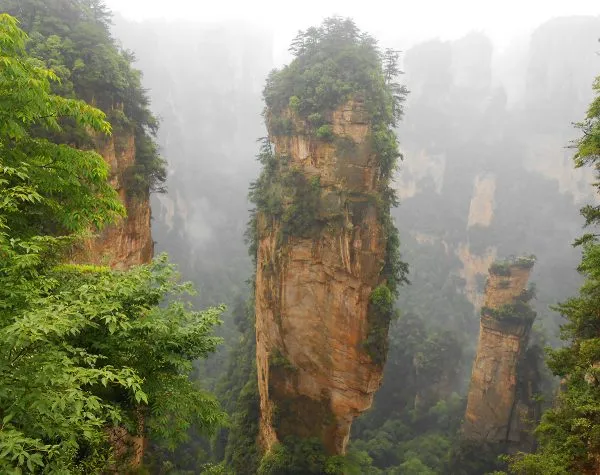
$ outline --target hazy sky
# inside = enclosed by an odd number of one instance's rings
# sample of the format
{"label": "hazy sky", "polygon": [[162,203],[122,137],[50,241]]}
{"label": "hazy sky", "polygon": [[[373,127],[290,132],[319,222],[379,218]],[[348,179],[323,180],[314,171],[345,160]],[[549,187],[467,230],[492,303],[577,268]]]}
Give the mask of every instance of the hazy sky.
{"label": "hazy sky", "polygon": [[600,15],[600,0],[376,0],[167,0],[106,0],[106,4],[114,11],[120,11],[126,18],[140,20],[149,18],[182,19],[204,22],[231,20],[246,21],[266,26],[274,32],[277,39],[287,44],[296,31],[320,23],[321,19],[334,14],[353,17],[360,28],[383,40],[387,38],[404,39],[410,43],[433,37],[445,39],[457,38],[471,31],[480,31],[488,34],[499,47],[504,47],[513,38],[526,32],[552,17],[568,15]]}

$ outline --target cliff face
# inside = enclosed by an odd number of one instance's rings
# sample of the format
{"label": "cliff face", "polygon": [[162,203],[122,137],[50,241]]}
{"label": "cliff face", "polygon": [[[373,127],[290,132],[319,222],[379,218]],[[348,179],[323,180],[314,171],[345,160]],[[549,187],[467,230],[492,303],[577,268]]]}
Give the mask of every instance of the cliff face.
{"label": "cliff face", "polygon": [[[308,134],[306,124],[289,112],[295,131],[293,135],[272,137],[277,155],[289,157],[291,169],[299,170],[307,180],[320,178],[318,220],[326,224],[313,231],[311,237],[291,237],[282,243],[280,223],[271,222],[260,212],[257,217],[258,235],[256,286],[256,317],[257,363],[261,413],[259,438],[263,449],[268,450],[277,442],[289,436],[319,438],[330,455],[344,453],[353,419],[371,405],[374,392],[381,386],[382,361],[375,362],[366,350],[366,344],[373,330],[368,315],[370,296],[379,283],[386,250],[386,242],[377,206],[372,195],[378,184],[369,136],[370,129],[363,103],[354,99],[333,112],[331,122],[336,137],[355,142],[352,152],[341,154],[338,147]],[[387,337],[387,324],[382,331]]]}
{"label": "cliff face", "polygon": [[131,196],[126,188],[126,176],[128,169],[134,164],[136,151],[134,134],[119,134],[115,133],[112,137],[102,140],[98,145],[97,149],[107,162],[111,169],[110,182],[117,191],[127,211],[127,216],[118,223],[107,227],[95,238],[87,240],[76,248],[73,257],[75,261],[99,265],[106,265],[118,269],[126,269],[132,266],[150,262],[153,255],[153,242],[151,234],[151,213],[148,193],[141,197]]}
{"label": "cliff face", "polygon": [[492,265],[485,291],[485,296],[480,323],[480,335],[476,358],[473,369],[463,430],[464,438],[483,442],[517,444],[521,447],[528,442],[526,433],[529,426],[527,419],[533,420],[535,408],[531,398],[536,391],[536,359],[527,352],[529,334],[535,315],[526,303],[530,297],[527,286],[533,262],[521,263],[516,261],[495,269]]}

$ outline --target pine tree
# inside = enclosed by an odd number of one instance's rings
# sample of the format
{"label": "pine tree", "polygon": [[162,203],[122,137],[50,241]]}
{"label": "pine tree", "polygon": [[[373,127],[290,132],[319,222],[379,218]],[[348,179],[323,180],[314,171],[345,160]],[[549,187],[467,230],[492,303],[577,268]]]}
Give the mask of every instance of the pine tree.
{"label": "pine tree", "polygon": [[[583,247],[583,255],[579,270],[586,278],[577,295],[556,307],[568,321],[561,329],[561,337],[567,343],[565,347],[550,352],[548,364],[553,373],[561,378],[561,389],[554,407],[545,413],[536,431],[540,444],[537,453],[519,456],[512,462],[512,472],[531,475],[588,474],[597,473],[600,468],[600,242],[596,233],[587,233],[574,244]],[[583,132],[581,138],[574,143],[577,150],[574,158],[576,167],[592,166],[600,180],[600,76],[593,85],[596,96],[589,108],[584,121],[575,125]],[[587,225],[592,227],[600,224],[600,206],[588,205],[581,210]],[[600,181],[593,185],[600,194]]]}

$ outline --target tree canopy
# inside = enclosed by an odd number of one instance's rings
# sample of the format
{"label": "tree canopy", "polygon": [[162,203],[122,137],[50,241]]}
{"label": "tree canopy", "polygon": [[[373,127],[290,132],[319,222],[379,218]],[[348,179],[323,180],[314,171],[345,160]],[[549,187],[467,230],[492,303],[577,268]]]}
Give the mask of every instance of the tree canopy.
{"label": "tree canopy", "polygon": [[[30,55],[41,60],[60,80],[52,85],[55,94],[69,98],[78,98],[94,105],[105,112],[117,133],[124,131],[134,134],[136,142],[136,161],[127,174],[128,181],[127,188],[131,195],[143,196],[149,191],[164,191],[165,164],[159,153],[154,137],[158,129],[158,119],[150,112],[148,96],[141,84],[141,73],[132,66],[135,57],[131,52],[122,50],[110,34],[110,20],[111,16],[101,0],[0,0],[0,9],[18,18],[22,29],[29,35],[26,45],[27,50]],[[61,135],[52,138],[65,143],[76,143],[80,146],[93,147],[93,138],[82,129],[69,127],[70,123],[65,121]]]}
{"label": "tree canopy", "polygon": [[162,256],[152,264],[123,272],[88,266],[62,264],[66,249],[92,225],[101,228],[125,213],[115,191],[108,182],[108,166],[99,154],[52,142],[43,136],[63,133],[63,121],[70,120],[73,127],[85,127],[99,134],[110,134],[111,128],[103,112],[79,100],[62,97],[50,92],[58,76],[25,52],[26,36],[12,16],[0,13],[0,221],[0,472],[5,473],[99,473],[116,463],[106,432],[112,426],[124,426],[131,433],[140,432],[139,413],[146,420],[141,434],[170,447],[186,438],[190,424],[210,432],[225,420],[214,398],[200,390],[188,380],[192,361],[213,351],[220,340],[210,335],[222,309],[216,308],[201,312],[190,311],[184,300],[190,286],[178,283],[173,269]]}
{"label": "tree canopy", "polygon": [[[583,254],[579,270],[585,278],[578,295],[556,306],[568,322],[561,327],[561,337],[567,343],[565,347],[550,351],[548,365],[554,374],[561,378],[561,388],[554,407],[545,413],[536,431],[540,445],[537,453],[522,455],[514,459],[511,468],[513,472],[531,475],[552,474],[595,473],[598,469],[600,453],[600,318],[600,243],[596,234],[588,233],[575,243],[583,246]],[[590,166],[595,169],[597,178],[600,178],[598,167],[600,156],[600,76],[593,85],[596,95],[588,110],[584,121],[576,125],[582,132],[581,138],[574,143],[577,149],[574,159],[576,167]],[[588,226],[597,226],[600,221],[600,208],[595,205],[588,205],[581,210]],[[600,193],[600,181],[593,184]]]}

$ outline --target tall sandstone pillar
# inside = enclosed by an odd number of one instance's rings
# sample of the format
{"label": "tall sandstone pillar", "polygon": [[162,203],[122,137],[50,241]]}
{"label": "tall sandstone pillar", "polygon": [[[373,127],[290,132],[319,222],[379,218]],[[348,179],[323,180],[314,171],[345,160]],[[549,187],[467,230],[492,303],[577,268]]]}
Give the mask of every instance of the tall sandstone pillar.
{"label": "tall sandstone pillar", "polygon": [[[371,406],[373,395],[381,383],[383,362],[374,360],[366,345],[373,330],[368,315],[372,293],[383,281],[381,273],[385,261],[386,239],[380,211],[375,198],[379,186],[370,136],[370,125],[363,101],[356,97],[334,110],[329,119],[337,139],[353,144],[350,152],[342,154],[339,147],[310,133],[308,125],[289,109],[286,113],[293,123],[294,135],[271,135],[277,160],[288,160],[287,170],[301,173],[302,179],[316,187],[318,204],[313,228],[307,235],[282,238],[281,222],[270,220],[262,211],[257,214],[256,326],[258,379],[261,411],[259,441],[265,451],[288,436],[319,439],[329,454],[344,454],[353,418]],[[378,337],[387,338],[387,324]]]}
{"label": "tall sandstone pillar", "polygon": [[531,299],[533,292],[527,286],[534,260],[530,258],[518,258],[491,265],[485,292],[485,300],[481,312],[479,344],[473,368],[463,429],[463,437],[468,440],[517,447],[524,450],[530,441],[529,428],[535,412],[532,396],[536,392],[535,383],[536,366],[527,353],[529,335],[535,314],[527,302]]}

